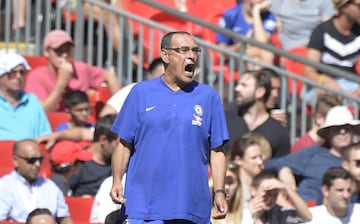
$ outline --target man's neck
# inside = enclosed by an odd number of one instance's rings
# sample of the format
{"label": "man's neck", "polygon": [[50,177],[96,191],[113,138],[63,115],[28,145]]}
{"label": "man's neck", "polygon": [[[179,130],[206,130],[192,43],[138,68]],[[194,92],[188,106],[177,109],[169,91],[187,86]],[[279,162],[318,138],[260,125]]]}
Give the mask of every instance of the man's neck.
{"label": "man's neck", "polygon": [[341,15],[339,16],[334,18],[333,22],[335,27],[338,32],[345,36],[350,35],[351,33],[352,28],[354,24],[346,15]]}
{"label": "man's neck", "polygon": [[4,96],[3,97],[13,106],[16,106],[18,103],[21,97],[21,91],[7,91],[0,87],[0,94]]}
{"label": "man's neck", "polygon": [[254,130],[255,129],[262,124],[269,118],[269,114],[266,109],[264,104],[259,102],[258,102],[248,109],[248,110],[244,115],[243,117],[250,131]]}
{"label": "man's neck", "polygon": [[347,207],[343,209],[336,209],[328,205],[325,205],[328,213],[333,216],[337,217],[338,218],[343,218],[347,216],[348,214],[348,207]]}
{"label": "man's neck", "polygon": [[342,157],[341,150],[334,147],[331,147],[329,151],[331,154],[337,157],[341,158]]}

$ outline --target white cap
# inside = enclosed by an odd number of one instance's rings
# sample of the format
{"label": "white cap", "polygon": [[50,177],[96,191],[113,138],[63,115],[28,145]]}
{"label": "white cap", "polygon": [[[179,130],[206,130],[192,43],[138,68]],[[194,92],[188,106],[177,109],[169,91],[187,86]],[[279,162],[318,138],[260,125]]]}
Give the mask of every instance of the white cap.
{"label": "white cap", "polygon": [[20,54],[12,52],[6,52],[0,55],[0,77],[8,73],[17,66],[19,65],[23,65],[24,66],[26,70],[30,70],[31,68],[25,58],[20,55]]}

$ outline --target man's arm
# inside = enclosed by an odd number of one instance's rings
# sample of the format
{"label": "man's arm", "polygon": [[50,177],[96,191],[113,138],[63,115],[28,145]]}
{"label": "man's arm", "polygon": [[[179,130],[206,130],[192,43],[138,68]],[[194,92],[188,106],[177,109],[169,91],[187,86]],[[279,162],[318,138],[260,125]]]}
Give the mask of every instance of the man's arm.
{"label": "man's arm", "polygon": [[[226,173],[227,164],[223,146],[222,146],[212,150],[211,149],[210,160],[210,164],[212,175],[214,190],[215,191],[220,189],[224,190],[224,181]],[[225,193],[220,192],[214,194],[214,206],[216,210],[213,216],[213,218],[223,218],[226,216],[228,209],[226,200]]]}
{"label": "man's arm", "polygon": [[123,194],[123,189],[124,189],[121,181],[122,181],[123,176],[126,171],[128,164],[130,156],[131,150],[131,148],[130,144],[122,140],[120,140],[119,146],[116,148],[112,155],[112,162],[113,180],[113,184],[111,190],[110,195],[115,204],[116,203],[124,204],[126,201]]}
{"label": "man's arm", "polygon": [[[337,90],[341,90],[341,88],[339,84],[332,78],[325,74],[322,74],[317,71],[314,67],[308,65],[304,65],[304,76],[320,84],[325,85],[331,88],[333,88]],[[307,59],[309,59],[316,62],[320,62],[321,57],[321,53],[318,49],[309,48],[307,51]]]}
{"label": "man's arm", "polygon": [[89,128],[79,127],[76,127],[72,128],[57,132],[54,132],[50,134],[37,137],[36,140],[38,143],[47,142],[45,147],[48,151],[56,142],[57,141],[62,140],[83,141],[92,141],[94,136],[94,131],[93,131]]}
{"label": "man's arm", "polygon": [[111,95],[114,95],[119,89],[120,91],[120,85],[118,80],[115,74],[107,70],[105,70],[104,75],[104,80],[108,87],[110,91]]}
{"label": "man's arm", "polygon": [[63,61],[60,67],[59,68],[57,76],[57,80],[54,88],[46,98],[45,100],[42,100],[42,105],[45,111],[47,112],[54,111],[56,110],[59,103],[63,94],[64,94],[66,88],[73,74],[74,70],[73,64],[71,62],[67,61]]}

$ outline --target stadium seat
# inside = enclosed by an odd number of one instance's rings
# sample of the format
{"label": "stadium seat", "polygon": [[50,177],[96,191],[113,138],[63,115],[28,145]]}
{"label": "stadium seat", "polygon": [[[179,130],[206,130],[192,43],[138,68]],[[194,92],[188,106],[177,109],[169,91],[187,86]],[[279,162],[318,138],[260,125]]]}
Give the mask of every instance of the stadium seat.
{"label": "stadium seat", "polygon": [[41,143],[39,144],[42,155],[44,158],[43,162],[41,166],[41,168],[38,175],[45,178],[51,178],[52,174],[53,174],[50,159],[50,153],[46,150],[45,145],[45,143]]}
{"label": "stadium seat", "polygon": [[59,124],[69,121],[69,115],[65,112],[46,112],[47,117],[49,121],[52,131],[56,131],[55,130]]}
{"label": "stadium seat", "polygon": [[[300,76],[303,76],[304,69],[304,65],[300,62],[295,61],[291,59],[284,57],[284,64],[286,71],[296,74]],[[307,48],[305,47],[299,47],[295,48],[289,49],[289,52],[300,56],[305,57],[307,53]],[[303,85],[301,81],[297,81],[299,82],[296,82],[296,93],[298,96],[301,92],[302,86]],[[289,92],[292,93],[293,93],[294,89],[293,84],[293,80],[290,78],[288,78],[288,84]]]}
{"label": "stadium seat", "polygon": [[13,146],[15,143],[15,141],[11,140],[1,140],[0,143],[0,149],[1,153],[0,160],[0,176],[2,176],[9,173],[14,169],[13,160]]}
{"label": "stadium seat", "polygon": [[72,219],[75,224],[89,224],[90,217],[92,206],[94,201],[94,197],[71,197],[67,196],[66,195],[65,200],[69,208],[70,214]]}
{"label": "stadium seat", "polygon": [[47,58],[44,56],[37,56],[23,55],[24,57],[27,61],[32,69],[42,66],[46,66],[47,64]]}
{"label": "stadium seat", "polygon": [[90,122],[95,123],[101,110],[111,96],[111,94],[109,88],[106,86],[102,86],[97,90],[93,90],[88,93],[88,96],[92,111],[91,110]]}

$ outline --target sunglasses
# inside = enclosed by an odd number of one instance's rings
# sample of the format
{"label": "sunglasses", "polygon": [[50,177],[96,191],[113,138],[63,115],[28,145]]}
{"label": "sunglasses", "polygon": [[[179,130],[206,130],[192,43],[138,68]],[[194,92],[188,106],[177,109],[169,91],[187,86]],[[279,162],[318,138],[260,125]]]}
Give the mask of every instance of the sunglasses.
{"label": "sunglasses", "polygon": [[29,164],[35,164],[38,160],[41,164],[43,161],[44,157],[28,157],[30,158],[26,157],[23,157],[19,155],[15,155],[18,157],[24,160]]}
{"label": "sunglasses", "polygon": [[22,78],[26,73],[26,70],[13,70],[7,73],[10,79],[11,79],[15,78],[17,74],[20,74]]}

